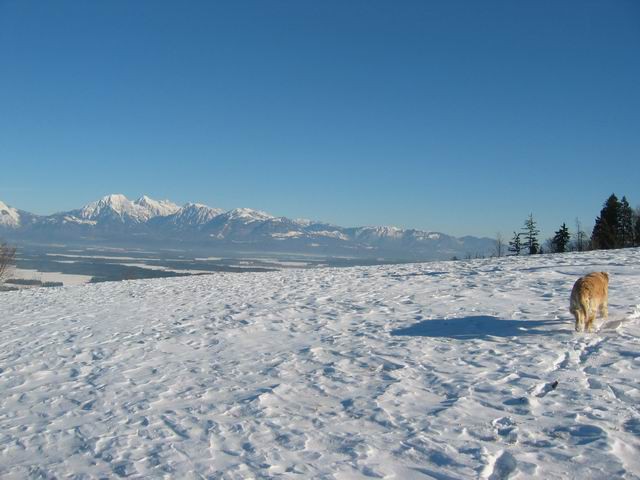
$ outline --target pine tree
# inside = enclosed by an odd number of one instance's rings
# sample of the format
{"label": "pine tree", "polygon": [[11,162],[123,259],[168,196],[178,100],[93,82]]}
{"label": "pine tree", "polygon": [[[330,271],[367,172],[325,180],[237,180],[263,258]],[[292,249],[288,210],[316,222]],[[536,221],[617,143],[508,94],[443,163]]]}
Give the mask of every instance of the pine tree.
{"label": "pine tree", "polygon": [[555,234],[552,240],[552,244],[555,252],[560,253],[565,253],[571,236],[567,227],[565,223],[563,223],[559,230],[555,232]]}
{"label": "pine tree", "polygon": [[614,193],[612,194],[605,203],[600,213],[600,216],[596,218],[592,236],[592,240],[594,248],[599,249],[612,249],[618,247],[619,213],[620,203]]}
{"label": "pine tree", "polygon": [[515,255],[520,255],[522,248],[522,244],[520,238],[520,234],[514,231],[514,235],[512,239],[509,243],[509,248],[507,249]]}
{"label": "pine tree", "polygon": [[601,216],[597,216],[594,226],[591,237],[593,249],[614,248],[610,245],[614,242],[610,233],[610,228],[602,218]]}
{"label": "pine tree", "polygon": [[624,248],[633,246],[634,238],[633,211],[624,195],[619,205],[618,218],[618,246]]}
{"label": "pine tree", "polygon": [[531,255],[538,253],[540,246],[537,237],[539,233],[538,229],[531,213],[525,221],[525,226],[523,229],[523,235],[525,236],[525,240],[524,245],[528,250]]}

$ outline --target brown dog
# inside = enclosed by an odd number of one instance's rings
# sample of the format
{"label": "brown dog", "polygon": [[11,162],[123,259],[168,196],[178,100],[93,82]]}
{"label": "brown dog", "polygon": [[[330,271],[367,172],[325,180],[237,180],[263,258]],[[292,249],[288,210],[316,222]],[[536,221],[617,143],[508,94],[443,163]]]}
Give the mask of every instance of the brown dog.
{"label": "brown dog", "polygon": [[591,332],[593,329],[595,319],[598,312],[606,319],[608,316],[608,289],[609,277],[606,272],[593,272],[578,279],[575,283],[572,290],[570,300],[570,311],[576,318],[575,327],[575,331],[585,330]]}

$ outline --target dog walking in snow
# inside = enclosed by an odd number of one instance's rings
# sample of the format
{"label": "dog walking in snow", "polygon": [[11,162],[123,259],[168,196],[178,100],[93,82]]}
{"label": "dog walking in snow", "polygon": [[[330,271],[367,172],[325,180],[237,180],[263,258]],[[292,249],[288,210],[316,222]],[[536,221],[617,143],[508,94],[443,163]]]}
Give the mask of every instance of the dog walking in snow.
{"label": "dog walking in snow", "polygon": [[598,311],[604,319],[608,317],[608,289],[609,277],[606,272],[593,272],[578,279],[575,283],[572,290],[570,300],[570,311],[575,317],[575,331],[585,330],[589,332],[593,331],[595,319]]}

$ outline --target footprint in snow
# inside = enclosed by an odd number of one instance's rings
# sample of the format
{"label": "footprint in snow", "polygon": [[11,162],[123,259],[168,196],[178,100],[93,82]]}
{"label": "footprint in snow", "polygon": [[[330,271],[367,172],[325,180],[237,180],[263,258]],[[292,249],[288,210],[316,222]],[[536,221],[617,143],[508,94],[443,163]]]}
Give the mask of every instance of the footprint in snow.
{"label": "footprint in snow", "polygon": [[514,456],[510,453],[506,451],[502,451],[488,467],[484,476],[485,476],[490,480],[506,480],[517,470],[517,462]]}
{"label": "footprint in snow", "polygon": [[508,417],[501,417],[492,421],[493,426],[496,434],[503,440],[508,443],[513,444],[517,442],[518,432],[517,434],[518,429],[515,422],[512,418]]}
{"label": "footprint in snow", "polygon": [[562,438],[575,445],[586,445],[601,440],[607,440],[607,433],[601,428],[595,425],[583,424],[577,424],[568,427],[566,426],[558,426],[549,432],[552,437],[558,438]]}

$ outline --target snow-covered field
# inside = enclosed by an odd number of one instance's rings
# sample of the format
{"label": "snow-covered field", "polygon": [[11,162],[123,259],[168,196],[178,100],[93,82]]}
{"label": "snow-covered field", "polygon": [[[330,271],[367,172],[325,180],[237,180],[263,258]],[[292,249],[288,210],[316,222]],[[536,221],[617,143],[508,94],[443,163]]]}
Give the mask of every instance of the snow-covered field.
{"label": "snow-covered field", "polygon": [[32,269],[15,268],[10,271],[10,277],[13,279],[38,280],[45,282],[62,282],[66,285],[79,285],[87,283],[91,281],[92,277],[91,275],[70,274],[57,272],[43,272]]}
{"label": "snow-covered field", "polygon": [[[0,477],[5,478],[334,478],[432,478],[436,479],[483,478],[597,479],[640,478],[640,249],[606,252],[389,266],[214,275],[101,284],[0,293]],[[610,320],[595,334],[575,334],[567,304],[574,279],[588,271],[610,272]]]}

